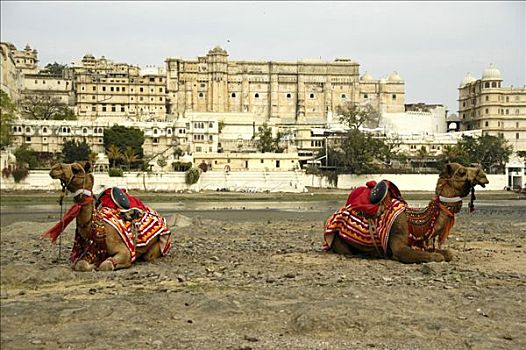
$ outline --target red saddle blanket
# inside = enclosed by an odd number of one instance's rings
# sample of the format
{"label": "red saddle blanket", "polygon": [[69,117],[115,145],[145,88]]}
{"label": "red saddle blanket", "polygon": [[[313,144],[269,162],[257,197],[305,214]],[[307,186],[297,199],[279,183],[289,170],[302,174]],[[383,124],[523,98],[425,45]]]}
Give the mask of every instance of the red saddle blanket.
{"label": "red saddle blanket", "polygon": [[[323,250],[330,250],[335,233],[339,235],[342,239],[355,246],[360,246],[374,248],[375,246],[372,239],[368,220],[360,211],[349,205],[341,208],[329,218],[326,222],[324,234],[324,241]],[[393,223],[398,216],[406,209],[407,205],[405,202],[397,199],[392,199],[390,203],[382,214],[376,218],[372,218],[375,222],[376,227],[375,242],[377,247],[381,247],[384,254],[387,254],[389,234]]]}
{"label": "red saddle blanket", "polygon": [[132,263],[136,258],[136,248],[146,246],[154,238],[159,237],[162,256],[166,255],[171,247],[170,240],[171,232],[167,227],[165,218],[160,215],[154,210],[148,207],[144,207],[143,214],[141,218],[135,223],[137,230],[133,230],[131,222],[122,220],[120,217],[121,210],[107,207],[102,207],[99,211],[99,217],[105,222],[112,226],[119,234],[131,253],[131,257]]}

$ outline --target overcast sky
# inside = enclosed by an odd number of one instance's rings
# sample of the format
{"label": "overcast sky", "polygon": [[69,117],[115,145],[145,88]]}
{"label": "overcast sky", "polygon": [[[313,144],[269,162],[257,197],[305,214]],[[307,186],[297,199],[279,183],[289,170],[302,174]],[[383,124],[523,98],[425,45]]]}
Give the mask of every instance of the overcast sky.
{"label": "overcast sky", "polygon": [[501,70],[504,86],[524,86],[526,74],[526,7],[524,1],[500,2],[290,2],[279,1],[257,2],[137,2],[43,2],[1,1],[1,6],[1,40],[11,42],[20,50],[27,44],[39,51],[40,66],[54,62],[67,64],[81,59],[84,54],[91,53],[98,57],[103,55],[115,61],[141,65],[163,65],[166,57],[197,58],[218,44],[226,49],[231,60],[292,60],[314,58],[332,61],[338,57],[349,57],[360,64],[360,75],[366,71],[376,79],[397,71],[406,82],[406,103],[424,102],[446,104],[451,114],[457,111],[457,90],[459,83],[468,71],[478,78],[491,62]]}

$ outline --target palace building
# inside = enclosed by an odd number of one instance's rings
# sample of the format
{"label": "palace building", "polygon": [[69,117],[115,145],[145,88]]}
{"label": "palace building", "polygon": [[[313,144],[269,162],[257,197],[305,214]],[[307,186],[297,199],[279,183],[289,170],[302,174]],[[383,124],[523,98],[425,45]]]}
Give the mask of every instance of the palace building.
{"label": "palace building", "polygon": [[502,136],[509,141],[515,151],[526,151],[526,87],[502,86],[501,71],[492,64],[483,71],[481,79],[475,79],[469,72],[459,85],[459,114],[461,130],[468,130],[481,129],[483,134]]}

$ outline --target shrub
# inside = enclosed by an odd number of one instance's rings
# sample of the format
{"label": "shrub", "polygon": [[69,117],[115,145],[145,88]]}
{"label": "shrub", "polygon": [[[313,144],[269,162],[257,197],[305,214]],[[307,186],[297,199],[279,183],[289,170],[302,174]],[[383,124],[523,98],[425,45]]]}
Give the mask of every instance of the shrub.
{"label": "shrub", "polygon": [[172,163],[172,168],[173,166],[174,171],[179,172],[185,172],[192,168],[192,163],[190,162],[183,162],[177,161]]}
{"label": "shrub", "polygon": [[120,168],[116,168],[114,167],[109,169],[108,173],[110,177],[122,177],[123,175],[123,170]]}
{"label": "shrub", "polygon": [[200,172],[199,169],[195,168],[190,168],[192,169],[187,170],[185,174],[185,180],[186,184],[191,185],[197,183],[197,180],[198,182],[200,176]]}
{"label": "shrub", "polygon": [[18,183],[24,179],[29,175],[29,170],[27,167],[18,165],[17,166],[12,172],[12,173],[15,183]]}

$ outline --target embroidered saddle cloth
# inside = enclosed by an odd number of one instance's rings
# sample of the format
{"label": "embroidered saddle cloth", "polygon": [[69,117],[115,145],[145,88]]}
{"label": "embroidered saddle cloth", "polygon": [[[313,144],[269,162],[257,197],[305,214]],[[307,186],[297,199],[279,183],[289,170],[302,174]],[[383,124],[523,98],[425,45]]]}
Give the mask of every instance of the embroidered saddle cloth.
{"label": "embroidered saddle cloth", "polygon": [[[121,210],[107,207],[101,207],[99,211],[100,218],[105,222],[112,226],[119,234],[131,253],[131,262],[135,261],[136,257],[136,248],[148,245],[152,239],[159,237],[161,252],[163,257],[167,254],[170,248],[170,238],[171,232],[167,227],[165,218],[160,215],[153,209],[146,207],[141,218],[134,223],[120,219]],[[135,229],[131,226],[135,224]]]}
{"label": "embroidered saddle cloth", "polygon": [[376,227],[375,240],[374,244],[371,236],[368,218],[363,215],[362,212],[357,210],[350,205],[342,207],[327,220],[324,233],[324,241],[323,250],[330,250],[334,237],[337,233],[343,239],[354,246],[360,246],[374,249],[375,245],[383,250],[384,255],[387,254],[389,234],[392,226],[395,220],[406,208],[407,204],[397,199],[392,199],[381,215],[375,218],[371,218],[374,222]]}

